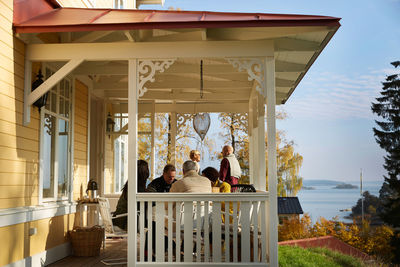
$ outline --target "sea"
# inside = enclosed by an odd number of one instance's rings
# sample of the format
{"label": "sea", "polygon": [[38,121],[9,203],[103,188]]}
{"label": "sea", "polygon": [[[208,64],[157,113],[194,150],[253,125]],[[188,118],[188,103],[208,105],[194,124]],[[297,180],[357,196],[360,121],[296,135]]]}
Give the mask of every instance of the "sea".
{"label": "sea", "polygon": [[[324,217],[326,219],[331,219],[337,216],[341,222],[352,222],[352,220],[345,217],[350,215],[352,206],[355,206],[360,196],[360,181],[346,181],[346,182],[327,180],[303,180],[303,187],[311,187],[314,189],[303,189],[297,194],[304,213],[308,213],[310,216],[313,223],[315,223],[320,217]],[[379,191],[382,185],[383,181],[363,181],[363,192],[368,191],[371,195],[379,196]],[[335,186],[343,183],[350,184],[358,187],[357,188],[351,189],[334,189]],[[339,211],[342,210],[346,210],[350,208],[350,211]]]}

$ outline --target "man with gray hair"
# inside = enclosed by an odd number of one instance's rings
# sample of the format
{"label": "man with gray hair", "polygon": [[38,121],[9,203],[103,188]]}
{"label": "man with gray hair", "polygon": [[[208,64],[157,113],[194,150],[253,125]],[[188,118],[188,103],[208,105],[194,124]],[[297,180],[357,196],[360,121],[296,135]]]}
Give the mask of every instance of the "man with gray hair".
{"label": "man with gray hair", "polygon": [[229,145],[225,145],[222,150],[222,153],[223,159],[221,162],[220,169],[220,173],[219,171],[220,176],[219,179],[224,182],[226,182],[232,185],[238,184],[238,181],[241,176],[241,170],[240,165],[238,161],[233,153],[233,147]]}
{"label": "man with gray hair", "polygon": [[197,167],[194,161],[189,160],[189,161],[184,162],[183,167],[183,178],[172,184],[170,191],[171,192],[202,193],[211,193],[212,191],[211,183],[209,179],[205,177],[201,176],[197,173]]}

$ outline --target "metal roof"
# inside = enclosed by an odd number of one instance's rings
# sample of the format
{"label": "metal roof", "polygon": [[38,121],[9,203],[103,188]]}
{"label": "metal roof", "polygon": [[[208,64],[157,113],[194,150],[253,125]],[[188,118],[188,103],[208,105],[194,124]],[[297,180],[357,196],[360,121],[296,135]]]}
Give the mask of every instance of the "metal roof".
{"label": "metal roof", "polygon": [[298,197],[278,197],[278,213],[279,215],[288,214],[303,214],[303,211],[299,201]]}
{"label": "metal roof", "polygon": [[[54,0],[14,0],[14,15],[13,26],[18,38],[29,45],[36,44],[77,45],[87,43],[100,43],[97,47],[111,43],[119,44],[134,43],[138,45],[144,44],[148,47],[157,43],[165,45],[184,42],[215,42],[224,41],[245,42],[271,41],[274,45],[276,104],[284,104],[340,26],[340,18],[325,16],[249,13],[216,12],[200,11],[95,9],[79,8],[62,8],[54,4]],[[173,66],[164,72],[156,74],[157,82],[149,84],[148,91],[141,99],[145,101],[150,99],[169,103],[173,100],[186,103],[190,100],[211,103],[219,92],[221,100],[233,100],[244,105],[240,109],[247,109],[253,85],[246,73],[234,67],[223,58],[204,58],[204,99],[198,99],[199,71],[200,58],[190,57],[177,58]],[[102,62],[90,60],[81,64],[73,73],[92,77],[97,76],[94,91],[97,97],[113,100],[127,101],[127,62],[106,61]],[[53,67],[58,69],[62,65]]]}
{"label": "metal roof", "polygon": [[66,8],[57,8],[26,19],[26,16],[19,17],[20,12],[17,10],[13,25],[17,33],[63,32],[113,30],[144,29],[161,29],[184,28],[217,28],[258,27],[287,27],[310,26],[325,26],[340,27],[339,18],[323,16],[252,13],[211,12],[205,11],[184,11],[138,10],[104,9]]}

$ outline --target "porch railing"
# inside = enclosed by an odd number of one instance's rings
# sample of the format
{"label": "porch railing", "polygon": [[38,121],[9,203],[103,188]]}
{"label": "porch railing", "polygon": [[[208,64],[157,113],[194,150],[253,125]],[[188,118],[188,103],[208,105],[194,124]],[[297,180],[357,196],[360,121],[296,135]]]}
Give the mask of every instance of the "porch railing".
{"label": "porch railing", "polygon": [[268,223],[267,210],[268,192],[259,192],[255,193],[214,193],[210,194],[166,193],[137,193],[138,211],[138,240],[137,263],[139,267],[142,263],[147,266],[151,262],[156,265],[182,264],[201,265],[217,264],[230,265],[243,264],[260,265],[267,266],[267,258]]}

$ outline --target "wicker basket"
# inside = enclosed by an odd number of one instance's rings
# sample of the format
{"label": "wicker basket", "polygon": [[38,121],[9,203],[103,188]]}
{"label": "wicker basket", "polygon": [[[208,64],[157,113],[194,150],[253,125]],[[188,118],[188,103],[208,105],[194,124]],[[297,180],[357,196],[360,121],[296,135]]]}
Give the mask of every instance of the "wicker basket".
{"label": "wicker basket", "polygon": [[104,228],[97,225],[90,228],[84,227],[77,227],[70,231],[69,232],[71,240],[73,251],[74,256],[95,256],[99,255],[102,243],[104,236]]}

